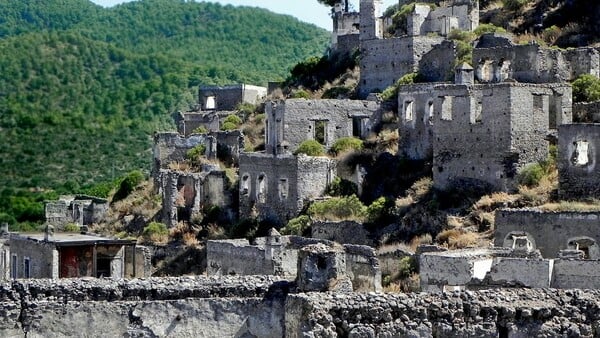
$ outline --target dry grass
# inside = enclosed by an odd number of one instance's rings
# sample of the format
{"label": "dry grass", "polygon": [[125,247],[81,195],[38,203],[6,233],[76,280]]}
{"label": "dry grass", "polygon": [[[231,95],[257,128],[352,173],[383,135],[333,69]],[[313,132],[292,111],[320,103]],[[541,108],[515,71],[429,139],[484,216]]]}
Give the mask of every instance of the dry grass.
{"label": "dry grass", "polygon": [[563,201],[552,203],[547,203],[540,206],[539,205],[539,209],[546,211],[557,212],[569,211],[586,212],[595,212],[600,211],[600,201],[595,200],[590,202],[568,201]]}
{"label": "dry grass", "polygon": [[410,277],[391,282],[391,283],[383,287],[383,291],[386,293],[407,293],[416,292],[420,291],[420,280],[419,275],[415,273],[410,276]]}
{"label": "dry grass", "polygon": [[408,243],[402,242],[398,242],[400,243],[395,243],[387,244],[382,246],[377,249],[377,254],[380,255],[393,252],[400,251],[411,253],[415,252],[414,248]]}
{"label": "dry grass", "polygon": [[423,177],[415,182],[411,187],[409,190],[409,195],[413,197],[413,199],[418,201],[424,197],[430,192],[433,187],[433,182],[432,178],[428,177]]}
{"label": "dry grass", "polygon": [[511,204],[517,201],[519,197],[518,195],[514,195],[503,192],[497,192],[490,195],[483,196],[473,205],[473,209],[478,210],[492,211],[493,210],[502,207],[506,207]]}
{"label": "dry grass", "polygon": [[190,232],[183,234],[182,239],[183,243],[187,246],[198,246],[200,243],[198,239],[197,238],[197,234]]}
{"label": "dry grass", "polygon": [[410,241],[409,246],[413,252],[415,252],[418,246],[424,244],[431,244],[433,243],[433,239],[431,235],[427,233],[417,237],[415,237]]}
{"label": "dry grass", "polygon": [[478,233],[472,232],[467,232],[463,230],[455,229],[449,229],[441,232],[436,236],[436,242],[443,245],[448,247],[450,249],[459,249],[475,247],[483,245],[482,239]]}
{"label": "dry grass", "polygon": [[226,230],[222,227],[216,224],[210,224],[206,227],[207,235],[207,239],[215,240],[222,239],[226,239],[227,235]]}

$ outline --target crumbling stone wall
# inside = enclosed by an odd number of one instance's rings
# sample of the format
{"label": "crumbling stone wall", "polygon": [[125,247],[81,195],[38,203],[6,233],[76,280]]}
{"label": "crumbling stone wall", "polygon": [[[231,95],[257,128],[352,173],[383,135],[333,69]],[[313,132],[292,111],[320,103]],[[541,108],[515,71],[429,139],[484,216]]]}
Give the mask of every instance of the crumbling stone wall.
{"label": "crumbling stone wall", "polygon": [[247,276],[234,278],[229,277],[211,278],[201,277],[155,278],[128,281],[105,279],[73,279],[53,281],[47,280],[25,280],[0,285],[0,300],[4,313],[0,322],[0,335],[12,337],[63,337],[67,336],[90,337],[103,333],[113,336],[184,336],[192,334],[199,337],[227,337],[242,336],[281,337],[285,336],[284,319],[284,298],[288,284],[275,277],[258,277]]}
{"label": "crumbling stone wall", "polygon": [[378,258],[374,248],[363,245],[359,245],[345,244],[343,247],[346,258],[346,271],[352,283],[352,289],[355,291],[368,291],[382,292],[382,276]]}
{"label": "crumbling stone wall", "polygon": [[494,190],[514,190],[517,184],[516,173],[527,164],[547,159],[549,144],[546,137],[558,125],[571,122],[571,90],[568,85],[558,84],[547,84],[541,85],[510,83],[503,84],[466,86],[458,85],[438,85],[434,87],[434,118],[433,165],[434,186],[441,189],[447,189],[456,185],[464,187],[469,184]]}
{"label": "crumbling stone wall", "polygon": [[[495,224],[494,245],[499,247],[504,245],[506,240],[511,234],[518,233],[524,233],[533,238],[536,248],[539,249],[543,257],[548,258],[557,258],[560,250],[570,249],[569,242],[574,239],[581,237],[588,238],[597,243],[600,241],[600,237],[598,231],[598,221],[600,218],[600,212],[545,212],[533,209],[504,209],[496,212],[495,217]],[[593,259],[599,259],[600,257],[590,257]]]}
{"label": "crumbling stone wall", "polygon": [[584,260],[562,259],[556,259],[554,263],[552,278],[552,288],[573,289],[600,289],[600,260]]}
{"label": "crumbling stone wall", "polygon": [[398,152],[401,157],[417,160],[425,160],[433,158],[433,142],[434,104],[435,98],[434,88],[435,84],[431,83],[400,86],[398,91],[399,129],[400,140]]}
{"label": "crumbling stone wall", "polygon": [[194,217],[201,214],[206,208],[214,206],[224,208],[228,207],[231,203],[231,194],[228,188],[229,182],[227,177],[224,171],[211,167],[199,173],[184,172],[169,170],[160,170],[157,180],[158,192],[162,197],[161,220],[169,227],[173,227],[181,220],[190,220]]}
{"label": "crumbling stone wall", "polygon": [[419,80],[422,82],[440,82],[452,80],[454,75],[454,70],[457,56],[456,43],[451,40],[445,40],[438,44],[434,45],[431,50],[423,54],[418,63],[418,68]]}
{"label": "crumbling stone wall", "polygon": [[214,111],[207,112],[195,111],[185,112],[186,113],[179,112],[172,114],[177,128],[178,133],[187,136],[191,135],[195,130],[201,126],[205,128],[209,131],[220,131],[220,124],[219,117]]}
{"label": "crumbling stone wall", "polygon": [[56,227],[61,230],[67,223],[74,223],[81,226],[85,225],[96,224],[100,222],[108,209],[108,200],[90,196],[77,195],[75,196],[60,196],[59,200],[55,201],[49,201],[45,202],[45,222]]}
{"label": "crumbling stone wall", "polygon": [[267,88],[244,84],[233,84],[235,85],[219,86],[200,86],[198,95],[201,111],[211,110],[224,111],[234,111],[240,103],[246,103],[255,104],[267,94]]}
{"label": "crumbling stone wall", "polygon": [[[369,93],[382,91],[393,84],[404,75],[418,71],[419,62],[424,55],[432,50],[433,46],[439,44],[443,41],[443,37],[431,36],[411,36],[409,37],[398,37],[386,39],[377,39],[361,41],[360,75],[359,92],[359,97],[366,97]],[[439,81],[446,79],[435,79]]]}
{"label": "crumbling stone wall", "polygon": [[313,238],[324,239],[337,242],[342,244],[373,245],[375,244],[369,233],[365,228],[363,224],[353,221],[326,222],[320,221],[311,223],[311,237]]}
{"label": "crumbling stone wall", "polygon": [[536,44],[516,45],[504,36],[496,36],[490,34],[482,36],[473,53],[473,66],[476,70],[477,80],[483,83],[490,82],[499,82],[509,78],[522,82],[533,83],[543,83],[568,82],[572,81],[582,74],[600,75],[600,53],[595,48],[581,48],[564,50],[545,48]]}
{"label": "crumbling stone wall", "polygon": [[528,289],[508,289],[471,292],[456,292],[432,294],[376,294],[368,295],[325,293],[316,293],[288,295],[285,306],[286,337],[301,337],[305,336],[326,337],[530,337],[538,336],[555,337],[568,335],[592,337],[600,334],[597,327],[600,295],[598,290],[583,291],[578,290]]}
{"label": "crumbling stone wall", "polygon": [[297,216],[308,200],[321,196],[328,184],[332,181],[335,170],[335,161],[325,157],[311,157],[303,155],[282,155],[274,156],[258,153],[243,153],[240,157],[240,167],[239,174],[240,180],[239,205],[240,217],[247,218],[257,213],[260,219],[269,219],[276,223],[283,224],[292,218]]}
{"label": "crumbling stone wall", "polygon": [[174,162],[183,162],[186,158],[186,153],[191,149],[199,145],[206,145],[206,156],[209,158],[216,155],[216,140],[214,137],[207,134],[193,134],[186,137],[174,132],[165,132],[163,133],[155,133],[154,138],[153,155],[154,159],[153,164],[153,173],[157,175],[160,169],[168,169],[170,164]]}
{"label": "crumbling stone wall", "polygon": [[[290,99],[276,102],[267,102],[265,110],[267,115],[266,136],[266,152],[270,154],[278,154],[294,152],[304,140],[317,140],[321,142],[328,150],[338,138],[354,136],[364,138],[370,134],[379,105],[376,101],[371,101],[326,99],[321,100]],[[323,139],[319,140],[319,135],[322,135]]]}
{"label": "crumbling stone wall", "polygon": [[16,272],[11,272],[18,278],[26,278],[25,267],[25,260],[29,260],[29,274],[30,278],[59,278],[59,254],[53,243],[49,243],[31,240],[17,235],[12,235],[9,242],[10,248],[11,262],[12,266],[17,268]]}
{"label": "crumbling stone wall", "polygon": [[600,101],[596,101],[594,102],[579,102],[573,104],[573,121],[579,123],[600,123]]}
{"label": "crumbling stone wall", "polygon": [[233,240],[212,240],[207,242],[207,272],[208,276],[215,275],[274,275],[273,261],[267,259],[266,249],[264,246],[250,245],[249,241],[245,239],[237,239]]}
{"label": "crumbling stone wall", "polygon": [[453,29],[458,29],[464,31],[471,31],[478,27],[479,21],[479,8],[478,1],[452,1],[447,4],[432,10],[430,6],[425,4],[416,4],[414,10],[408,17],[408,35],[426,35],[430,33],[434,33],[445,36]]}
{"label": "crumbling stone wall", "polygon": [[559,178],[559,194],[561,199],[569,200],[574,199],[581,199],[600,198],[600,171],[597,166],[600,158],[600,124],[571,124],[559,126],[558,158]]}
{"label": "crumbling stone wall", "polygon": [[152,253],[148,247],[142,246],[125,246],[124,249],[125,260],[124,258],[123,277],[126,278],[139,278],[150,277],[153,271],[152,260]]}

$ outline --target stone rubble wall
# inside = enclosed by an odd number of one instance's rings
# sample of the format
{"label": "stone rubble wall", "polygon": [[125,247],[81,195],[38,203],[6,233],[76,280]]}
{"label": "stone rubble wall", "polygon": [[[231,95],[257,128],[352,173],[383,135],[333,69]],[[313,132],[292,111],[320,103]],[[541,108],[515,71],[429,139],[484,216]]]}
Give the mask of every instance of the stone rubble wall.
{"label": "stone rubble wall", "polygon": [[533,209],[504,209],[496,212],[495,217],[495,239],[494,246],[499,247],[503,246],[505,238],[510,234],[514,232],[520,233],[524,232],[533,238],[537,248],[545,258],[557,258],[560,250],[568,249],[568,240],[575,237],[588,237],[595,240],[596,242],[600,242],[600,236],[598,233],[598,221],[600,218],[600,212],[546,212]]}
{"label": "stone rubble wall", "polygon": [[[557,159],[559,171],[559,195],[561,199],[567,200],[571,200],[595,198],[600,198],[600,171],[598,168],[600,157],[600,124],[573,124],[559,126],[558,157]],[[577,147],[577,142],[583,142],[587,144],[587,163],[583,164],[576,163],[580,151]]]}
{"label": "stone rubble wall", "polygon": [[318,293],[289,295],[286,301],[286,337],[491,337],[597,337],[600,333],[600,290],[508,289],[433,294],[350,294]]}
{"label": "stone rubble wall", "polygon": [[198,277],[156,278],[125,281],[105,279],[23,280],[0,284],[0,337],[58,337],[67,336],[90,337],[103,333],[113,336],[159,337],[172,336],[217,337],[398,337],[463,337],[467,336],[488,337],[564,336],[575,337],[594,337],[600,335],[600,290],[506,289],[444,293],[440,294],[324,293],[294,294],[294,285],[276,277],[254,276],[232,277]]}

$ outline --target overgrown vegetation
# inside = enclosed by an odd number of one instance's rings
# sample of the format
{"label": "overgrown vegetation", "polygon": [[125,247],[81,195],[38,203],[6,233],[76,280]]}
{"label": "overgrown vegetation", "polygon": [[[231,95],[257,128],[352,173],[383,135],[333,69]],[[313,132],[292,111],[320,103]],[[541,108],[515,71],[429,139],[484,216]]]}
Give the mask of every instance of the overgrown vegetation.
{"label": "overgrown vegetation", "polygon": [[573,90],[573,102],[589,102],[596,101],[600,100],[600,79],[592,75],[588,74],[583,74],[578,77],[572,84]]}
{"label": "overgrown vegetation", "polygon": [[120,177],[135,169],[150,170],[152,133],[173,128],[169,112],[186,109],[195,102],[198,84],[225,84],[236,82],[263,84],[275,78],[283,79],[289,67],[311,55],[321,55],[329,39],[326,31],[300,22],[288,16],[279,16],[258,8],[223,6],[217,4],[166,0],[136,1],[106,9],[85,0],[11,1],[0,3],[0,70],[0,148],[3,155],[0,161],[0,212],[9,216],[10,222],[40,222],[41,201],[66,193],[81,193],[106,197]]}
{"label": "overgrown vegetation", "polygon": [[325,152],[324,146],[317,141],[315,140],[308,140],[304,141],[300,144],[295,152],[295,154],[304,154],[310,156],[322,156],[326,153]]}
{"label": "overgrown vegetation", "polygon": [[330,153],[335,156],[336,156],[349,151],[359,151],[363,149],[363,141],[357,138],[353,137],[343,137],[336,140],[330,149]]}

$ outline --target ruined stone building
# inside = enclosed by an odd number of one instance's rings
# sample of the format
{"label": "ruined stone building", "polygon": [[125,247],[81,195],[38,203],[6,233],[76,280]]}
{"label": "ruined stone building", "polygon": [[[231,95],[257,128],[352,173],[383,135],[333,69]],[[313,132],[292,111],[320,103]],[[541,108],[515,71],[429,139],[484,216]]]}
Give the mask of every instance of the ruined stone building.
{"label": "ruined stone building", "polygon": [[306,140],[316,140],[328,150],[339,138],[350,137],[365,138],[369,135],[378,116],[380,105],[375,101],[324,99],[319,100],[290,99],[283,101],[270,101],[266,103],[266,121],[265,134],[266,154],[287,154],[295,152],[299,145]]}
{"label": "ruined stone building", "polygon": [[458,69],[456,78],[459,83],[453,84],[428,83],[400,86],[398,97],[401,136],[399,154],[412,159],[433,159],[434,186],[440,189],[446,189],[456,186],[472,185],[496,190],[509,191],[516,188],[516,173],[528,164],[547,159],[550,137],[556,137],[557,126],[571,121],[571,87],[566,84],[530,84],[510,82],[491,84],[473,84],[471,68],[463,66]]}
{"label": "ruined stone building", "polygon": [[327,157],[312,157],[304,155],[293,155],[289,154],[275,155],[260,153],[242,153],[240,157],[239,174],[239,214],[241,218],[248,218],[255,216],[263,220],[269,220],[279,224],[286,224],[288,220],[297,216],[310,200],[323,196],[326,188],[332,181],[335,176],[336,161]]}
{"label": "ruined stone building", "polygon": [[[230,132],[212,132],[208,134],[192,134],[186,137],[177,133],[161,133],[155,135],[153,176],[155,188],[162,198],[162,207],[160,218],[168,227],[173,227],[180,221],[188,221],[212,207],[219,207],[227,209],[232,204],[232,197],[229,187],[234,182],[229,182],[226,173],[215,163],[208,161],[223,157],[237,165],[240,149],[243,149],[243,136],[239,130]],[[199,145],[204,145],[206,162],[201,165],[201,170],[194,171],[184,168],[179,168],[178,164],[184,162],[187,156],[187,152]],[[230,212],[230,217],[234,218],[234,212]]]}
{"label": "ruined stone building", "polygon": [[451,1],[444,6],[432,11],[428,5],[416,5],[414,10],[407,19],[407,36],[384,38],[384,24],[381,18],[381,0],[360,0],[360,49],[361,53],[360,66],[361,73],[359,87],[359,95],[365,97],[372,92],[382,91],[393,84],[404,75],[419,71],[427,81],[445,81],[451,76],[456,55],[454,44],[450,42],[444,42],[444,38],[452,29],[473,30],[478,26],[479,18],[478,1]]}
{"label": "ruined stone building", "polygon": [[220,119],[236,112],[238,105],[242,103],[256,104],[262,100],[267,94],[267,88],[244,84],[234,84],[226,86],[200,86],[198,94],[198,106],[193,110],[186,112],[178,112],[173,115],[178,132],[183,135],[188,136],[199,128],[203,128],[211,132],[216,132],[220,130]]}
{"label": "ruined stone building", "polygon": [[520,82],[535,83],[549,83],[574,81],[579,75],[586,74],[600,76],[600,53],[596,48],[588,47],[565,50],[543,47],[535,43],[523,45],[513,44],[511,34],[486,34],[481,36],[473,51],[473,65],[476,69],[476,79],[481,83],[500,82],[510,78]]}
{"label": "ruined stone building", "polygon": [[558,135],[558,157],[557,159],[559,171],[559,197],[564,200],[589,199],[600,199],[600,171],[597,165],[600,165],[600,124],[590,124],[572,124],[559,126]]}
{"label": "ruined stone building", "polygon": [[102,218],[108,209],[108,200],[90,196],[79,195],[71,196],[60,196],[58,201],[45,201],[45,219],[46,223],[61,228],[66,224],[73,223],[81,226],[99,223]]}
{"label": "ruined stone building", "polygon": [[207,275],[275,275],[298,281],[298,287],[306,291],[332,291],[336,290],[345,291],[381,291],[381,272],[379,268],[379,263],[373,248],[367,246],[353,245],[340,245],[331,241],[307,238],[296,236],[283,236],[271,229],[271,236],[256,238],[252,244],[247,239],[219,240],[208,240],[207,245]]}
{"label": "ruined stone building", "polygon": [[88,234],[70,233],[55,233],[48,229],[46,233],[31,233],[25,234],[11,233],[8,242],[10,258],[8,263],[11,279],[46,278],[102,277],[125,278],[145,277],[150,275],[151,271],[150,257],[145,248],[136,246],[136,241],[106,238]]}

